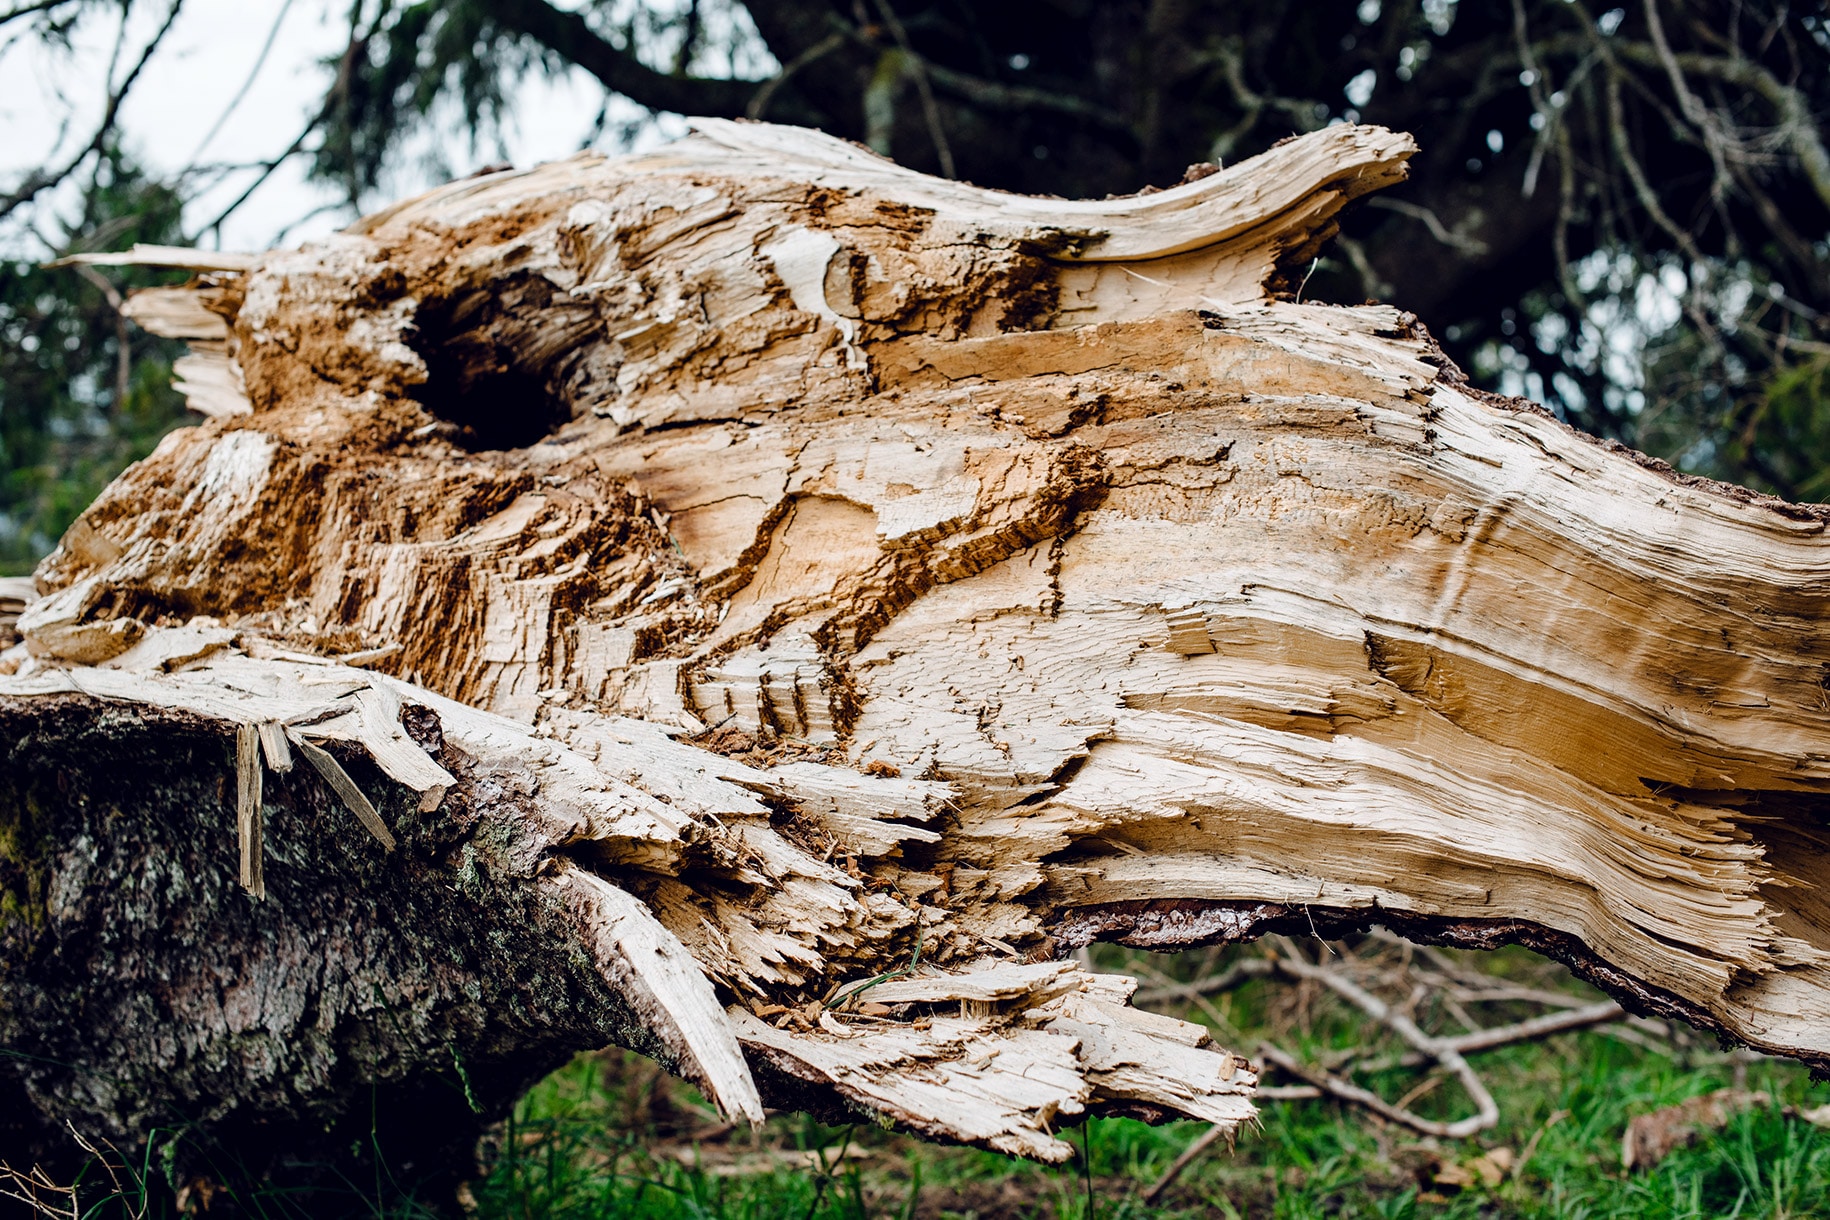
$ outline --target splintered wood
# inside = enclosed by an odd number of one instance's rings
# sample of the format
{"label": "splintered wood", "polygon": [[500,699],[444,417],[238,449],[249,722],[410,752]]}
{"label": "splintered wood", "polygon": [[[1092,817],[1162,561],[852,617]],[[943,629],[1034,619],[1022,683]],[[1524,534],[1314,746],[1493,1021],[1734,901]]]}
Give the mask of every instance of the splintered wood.
{"label": "splintered wood", "polygon": [[1814,810],[1830,785],[1830,555],[1824,512],[1689,479],[1467,386],[1413,319],[1389,308],[1301,305],[1272,290],[1317,249],[1350,199],[1402,179],[1411,140],[1376,128],[1336,126],[1174,190],[1096,203],[1016,198],[911,174],[851,146],[797,129],[706,121],[688,139],[637,158],[574,160],[450,184],[298,250],[200,261],[191,286],[135,298],[142,324],[199,345],[184,386],[205,416],[107,489],[40,569],[0,697],[62,693],[175,707],[238,727],[243,884],[261,890],[261,755],[276,774],[289,742],[339,794],[355,833],[394,838],[340,757],[363,756],[435,819],[455,779],[401,728],[416,707],[524,800],[543,901],[574,913],[579,945],[727,1113],[753,1117],[772,1090],[808,1086],[919,1131],[1051,1160],[1067,1155],[1055,1124],[1098,1109],[1235,1124],[1249,1117],[1252,1070],[1191,1027],[1128,1008],[1129,985],[1048,959],[1097,936],[1173,946],[1362,918],[1461,944],[1519,940],[1561,955],[1625,1001],[1830,1067],[1830,837]]}
{"label": "splintered wood", "polygon": [[238,881],[256,900],[265,896],[261,839],[263,825],[261,812],[265,769],[260,758],[260,727],[252,723],[242,723],[237,727],[236,750],[237,778],[237,830],[239,849]]}

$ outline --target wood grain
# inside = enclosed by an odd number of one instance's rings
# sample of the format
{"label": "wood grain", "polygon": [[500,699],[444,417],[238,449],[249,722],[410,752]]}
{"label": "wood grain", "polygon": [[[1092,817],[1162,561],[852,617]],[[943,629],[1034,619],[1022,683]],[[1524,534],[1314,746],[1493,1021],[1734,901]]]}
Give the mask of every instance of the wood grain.
{"label": "wood grain", "polygon": [[[173,436],[107,490],[39,571],[0,693],[143,701],[243,724],[281,724],[310,761],[340,740],[420,797],[426,819],[466,786],[408,739],[410,708],[435,708],[451,741],[515,774],[545,886],[571,887],[583,945],[645,910],[641,1010],[728,1113],[757,1112],[738,1043],[769,1091],[814,1086],[923,1132],[1052,1159],[1067,1153],[1049,1123],[1088,1106],[1230,1123],[1248,1116],[1249,1073],[1184,1031],[1157,1029],[1089,976],[1001,962],[1047,957],[1096,934],[1192,945],[1282,926],[1383,922],[1459,944],[1517,939],[1559,953],[1632,1005],[1685,1017],[1754,1046],[1830,1067],[1830,934],[1823,799],[1830,782],[1827,512],[1689,478],[1467,385],[1414,319],[1388,307],[1300,304],[1288,289],[1354,196],[1402,179],[1409,138],[1337,126],[1172,192],[1094,203],[1014,198],[912,174],[846,144],[791,128],[708,122],[680,143],[620,161],[587,157],[445,186],[300,249],[201,264],[188,301],[163,288],[135,316],[209,346],[229,372],[195,391],[207,422]],[[842,988],[909,965],[917,943],[926,973],[878,986],[894,1016],[862,1021],[818,1006]],[[203,615],[235,644],[197,655],[158,642]],[[1043,976],[1070,980],[1054,999],[1010,1000]]]}

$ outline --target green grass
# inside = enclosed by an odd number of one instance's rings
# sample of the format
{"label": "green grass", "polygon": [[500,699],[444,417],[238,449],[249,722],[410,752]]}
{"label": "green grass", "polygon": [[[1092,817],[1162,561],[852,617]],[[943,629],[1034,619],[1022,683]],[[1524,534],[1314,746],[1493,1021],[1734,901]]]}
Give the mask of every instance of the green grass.
{"label": "green grass", "polygon": [[[1644,1030],[1572,1033],[1471,1057],[1500,1106],[1501,1124],[1472,1141],[1435,1141],[1326,1100],[1264,1101],[1260,1124],[1196,1160],[1153,1207],[1141,1197],[1205,1127],[1191,1122],[1154,1128],[1126,1119],[1097,1119],[1064,1134],[1078,1153],[1068,1164],[1048,1168],[979,1150],[937,1147],[865,1123],[834,1129],[798,1115],[776,1115],[758,1132],[728,1127],[695,1092],[636,1055],[613,1051],[582,1056],[535,1087],[479,1147],[480,1167],[464,1201],[475,1220],[928,1220],[1165,1220],[1200,1217],[1571,1218],[1830,1217],[1830,1134],[1798,1116],[1830,1099],[1797,1064],[1726,1053],[1681,1027],[1652,1037]],[[1351,1052],[1376,1060],[1398,1049],[1383,1030],[1315,983],[1262,979],[1171,1012],[1206,1023],[1220,1044],[1253,1056],[1266,1040],[1341,1072]],[[1765,1099],[1648,1170],[1628,1173],[1620,1165],[1621,1136],[1630,1119],[1733,1084]],[[358,1215],[404,1220],[434,1215],[379,1166],[373,1183],[306,1197],[256,1188],[241,1211],[256,1216]],[[175,1204],[156,1165],[118,1165],[112,1192],[91,1165],[92,1216],[170,1217]],[[1470,1112],[1458,1085],[1409,1070],[1361,1071],[1353,1078],[1428,1118],[1449,1120]],[[1439,964],[1524,986],[1594,996],[1558,966],[1520,950],[1438,957]],[[1264,949],[1246,946],[1174,957],[1101,950],[1096,964],[1154,981],[1198,979]],[[1336,949],[1393,968],[1386,998],[1404,999],[1414,948],[1368,941]],[[1438,991],[1415,993],[1414,1018],[1427,1030],[1450,1033],[1466,1015]],[[1534,1015],[1535,1006],[1468,999],[1484,1026]]]}
{"label": "green grass", "polygon": [[[1770,1098],[1646,1172],[1620,1169],[1621,1135],[1630,1118],[1733,1083],[1735,1062],[1692,1033],[1642,1046],[1590,1031],[1483,1054],[1474,1061],[1501,1106],[1501,1125],[1474,1141],[1432,1141],[1327,1101],[1270,1102],[1231,1153],[1218,1144],[1185,1172],[1156,1208],[1141,1204],[1140,1195],[1203,1129],[1198,1123],[1154,1128],[1126,1119],[1097,1119],[1067,1136],[1091,1158],[1049,1169],[978,1150],[933,1147],[868,1125],[830,1129],[798,1116],[773,1117],[761,1132],[721,1133],[716,1115],[693,1093],[635,1057],[616,1052],[582,1057],[534,1089],[494,1140],[490,1170],[470,1186],[479,1220],[640,1217],[724,1220],[933,1220],[943,1217],[1139,1220],[1174,1217],[1492,1217],[1625,1218],[1830,1216],[1830,1134],[1787,1112],[1830,1101],[1830,1092],[1793,1064],[1759,1060],[1745,1065],[1744,1085]],[[1322,993],[1285,982],[1256,982],[1179,1015],[1207,1022],[1219,1041],[1249,1053],[1270,1037],[1312,1061],[1376,1038],[1362,1017]],[[1498,976],[1581,991],[1558,967],[1517,950],[1459,958]],[[1177,959],[1113,952],[1101,965],[1187,976],[1255,948]],[[1497,1182],[1457,1187],[1437,1181],[1443,1166],[1465,1165],[1493,1149],[1508,1149],[1514,1168]],[[1458,1117],[1468,1103],[1446,1083],[1413,1104],[1427,1117]],[[1396,1070],[1358,1078],[1394,1100],[1423,1078]],[[1489,1005],[1488,1023],[1532,1012]],[[1435,1011],[1423,1011],[1426,1028],[1452,1028]]]}

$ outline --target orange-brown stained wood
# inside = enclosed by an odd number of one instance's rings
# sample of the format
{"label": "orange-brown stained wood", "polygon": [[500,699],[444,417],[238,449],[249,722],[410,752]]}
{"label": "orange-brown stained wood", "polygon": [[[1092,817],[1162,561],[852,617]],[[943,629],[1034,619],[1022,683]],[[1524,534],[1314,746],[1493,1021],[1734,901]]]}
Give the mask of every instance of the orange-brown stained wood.
{"label": "orange-brown stained wood", "polygon": [[[206,614],[237,631],[235,647],[106,689],[200,709],[230,668],[356,656],[397,699],[428,701],[572,813],[543,849],[632,896],[655,920],[646,962],[684,952],[714,989],[747,1056],[931,1134],[1056,1158],[1049,1122],[1094,1105],[1238,1121],[1251,1080],[1225,1053],[1167,1054],[1179,1037],[1125,1008],[1126,987],[1072,973],[1020,1002],[926,1024],[794,1015],[845,986],[908,965],[953,973],[1149,924],[1167,944],[1238,935],[1278,916],[1393,920],[1415,935],[1523,940],[1560,952],[1629,1002],[1685,1016],[1764,1049],[1830,1065],[1830,836],[1818,813],[1830,781],[1830,554],[1824,512],[1682,477],[1466,386],[1413,319],[1390,308],[1305,305],[1273,291],[1357,194],[1400,180],[1413,143],[1379,128],[1331,127],[1200,181],[1139,199],[1089,203],[1019,199],[914,175],[826,137],[764,125],[706,122],[689,138],[642,157],[574,160],[448,185],[309,246],[199,276],[195,309],[168,291],[138,316],[202,335],[202,309],[229,322],[199,428],[176,434],[109,488],[44,565],[0,694],[69,689],[145,634]],[[748,1098],[740,1071],[686,1037],[679,1056],[726,1098]],[[642,966],[627,985],[666,991],[680,975]],[[740,764],[692,744],[758,746]],[[703,1011],[658,993],[647,1012]]]}

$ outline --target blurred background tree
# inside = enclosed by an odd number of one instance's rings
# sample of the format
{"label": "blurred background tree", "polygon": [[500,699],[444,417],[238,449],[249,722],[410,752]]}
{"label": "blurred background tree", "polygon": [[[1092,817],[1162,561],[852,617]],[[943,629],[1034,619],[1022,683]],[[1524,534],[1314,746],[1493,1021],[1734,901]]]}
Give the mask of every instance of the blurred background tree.
{"label": "blurred background tree", "polygon": [[[475,141],[512,120],[519,86],[532,74],[589,73],[607,98],[594,135],[614,146],[608,98],[623,97],[649,112],[759,118],[818,126],[920,169],[1019,192],[1091,197],[1177,183],[1191,164],[1240,160],[1291,134],[1338,122],[1367,122],[1415,132],[1423,148],[1408,185],[1367,200],[1319,262],[1286,270],[1307,300],[1383,299],[1417,314],[1478,386],[1537,398],[1576,426],[1634,445],[1686,469],[1802,499],[1830,498],[1830,156],[1821,133],[1830,108],[1830,14],[1785,0],[1646,0],[1597,10],[1578,0],[1315,0],[1302,4],[1200,0],[1036,0],[1022,5],[950,0],[346,0],[346,49],[326,65],[323,103],[257,173],[302,156],[356,208],[378,202],[385,173],[429,139],[461,132]],[[39,273],[15,261],[4,286],[7,379],[0,410],[0,561],[16,565],[53,536],[106,471],[135,453],[170,419],[157,368],[169,351],[119,331],[105,292],[73,272]],[[198,240],[221,228],[221,216],[186,236],[174,227],[183,187],[136,179],[110,141],[125,72],[91,148],[73,163],[32,173],[0,201],[1,221],[89,174],[79,218],[49,226],[46,250],[151,239]],[[51,40],[137,5],[170,24],[175,0],[24,0],[0,17],[0,33]]]}
{"label": "blurred background tree", "polygon": [[76,196],[74,215],[59,216],[49,208],[21,233],[31,244],[0,261],[0,574],[25,572],[52,547],[69,523],[124,466],[150,453],[160,436],[184,420],[184,402],[170,384],[171,364],[184,345],[151,336],[128,323],[120,312],[125,290],[162,281],[159,273],[138,270],[109,279],[92,270],[47,269],[41,262],[73,253],[177,238],[182,200],[171,188],[147,178],[113,147],[102,149]]}

